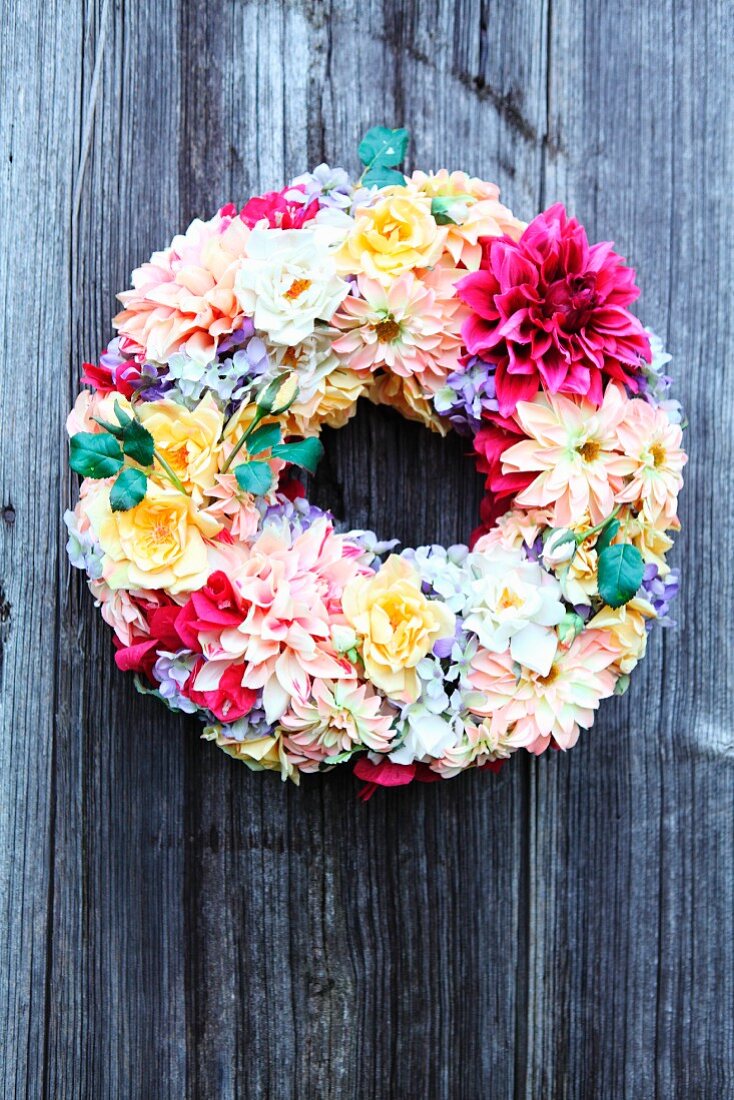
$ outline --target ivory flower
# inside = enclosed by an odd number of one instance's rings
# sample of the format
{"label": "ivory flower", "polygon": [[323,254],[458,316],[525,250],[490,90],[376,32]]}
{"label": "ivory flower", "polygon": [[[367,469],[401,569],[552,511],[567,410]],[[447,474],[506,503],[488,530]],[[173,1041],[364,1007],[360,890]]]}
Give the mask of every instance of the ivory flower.
{"label": "ivory flower", "polygon": [[515,504],[526,507],[542,507],[553,505],[553,526],[572,526],[587,511],[594,525],[600,523],[611,513],[615,503],[615,494],[622,489],[623,461],[617,452],[620,424],[625,415],[627,402],[621,390],[615,384],[610,384],[598,409],[584,399],[539,393],[533,402],[519,402],[515,414],[520,426],[529,438],[510,447],[502,455],[502,469],[505,474],[539,472],[531,484],[517,495]]}
{"label": "ivory flower", "polygon": [[374,206],[358,208],[353,228],[335,256],[341,274],[362,273],[387,285],[409,269],[432,267],[440,257],[447,234],[446,229],[438,226],[431,213],[429,197],[418,193],[412,193],[403,187],[388,187],[381,191],[381,197]]}
{"label": "ivory flower", "polygon": [[310,229],[254,229],[247,242],[246,255],[237,273],[235,284],[237,297],[243,311],[253,317],[256,328],[265,332],[273,343],[291,346],[312,335],[316,319],[328,321],[348,291],[348,284],[338,276],[333,255],[319,231]]}
{"label": "ivory flower", "polygon": [[97,494],[88,510],[90,521],[105,555],[104,579],[111,589],[164,588],[173,594],[197,589],[205,582],[208,572],[207,540],[217,534],[222,527],[216,520],[197,509],[193,500],[177,490],[149,480],[145,498],[131,510],[112,512],[109,501],[109,487]]}
{"label": "ivory flower", "polygon": [[648,601],[638,596],[623,606],[615,609],[605,606],[589,621],[588,628],[605,633],[617,650],[615,666],[621,674],[629,674],[645,654],[647,642],[646,622],[656,616],[655,608]]}
{"label": "ivory flower", "polygon": [[466,561],[474,578],[469,586],[464,614],[464,628],[476,634],[481,645],[494,652],[510,651],[513,660],[542,674],[547,674],[555,656],[558,645],[558,638],[554,628],[563,618],[565,611],[558,582],[536,563],[525,560],[521,552],[494,551],[474,553]]}
{"label": "ivory flower", "polygon": [[342,600],[344,615],[360,637],[362,658],[368,678],[390,697],[403,702],[414,702],[419,695],[420,685],[416,667],[438,639],[452,635],[455,624],[455,615],[440,602],[428,600],[422,593],[420,576],[409,563],[395,555],[391,555],[376,575],[355,577],[345,588]]}
{"label": "ivory flower", "polygon": [[[142,423],[153,436],[156,448],[196,502],[200,504],[211,489],[217,472],[223,421],[223,416],[212,395],[208,392],[192,411],[174,401],[168,400],[141,403],[137,412]],[[165,478],[164,472],[159,468],[161,478]]]}

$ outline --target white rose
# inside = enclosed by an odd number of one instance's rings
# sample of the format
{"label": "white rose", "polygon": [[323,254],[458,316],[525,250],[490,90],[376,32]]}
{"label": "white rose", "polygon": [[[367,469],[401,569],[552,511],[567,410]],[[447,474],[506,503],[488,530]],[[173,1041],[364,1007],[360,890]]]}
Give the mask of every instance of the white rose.
{"label": "white rose", "polygon": [[273,343],[291,346],[298,344],[313,333],[316,319],[329,320],[349,290],[348,284],[338,276],[328,241],[319,229],[286,230],[276,229],[253,229],[248,238],[245,257],[235,278],[235,292],[239,303],[246,314],[253,317],[256,328],[266,333]]}
{"label": "white rose", "polygon": [[541,675],[548,675],[557,650],[559,637],[553,628],[565,617],[559,582],[537,563],[525,560],[521,552],[500,550],[493,546],[489,551],[472,553],[467,560],[473,579],[468,586],[465,610],[464,627],[476,634],[481,645],[493,652],[510,652],[514,660]]}
{"label": "white rose", "polygon": [[405,765],[427,757],[440,758],[448,748],[453,747],[457,741],[457,733],[450,721],[441,715],[435,714],[421,704],[410,706],[404,714],[403,727],[405,731],[405,737],[401,745],[388,756],[393,763]]}

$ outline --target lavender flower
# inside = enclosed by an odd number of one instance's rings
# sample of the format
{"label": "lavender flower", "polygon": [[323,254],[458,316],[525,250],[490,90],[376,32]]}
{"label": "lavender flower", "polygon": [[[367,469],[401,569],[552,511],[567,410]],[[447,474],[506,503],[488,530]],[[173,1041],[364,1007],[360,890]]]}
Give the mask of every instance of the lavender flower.
{"label": "lavender flower", "polygon": [[196,657],[190,650],[182,650],[177,652],[161,651],[153,668],[153,674],[159,685],[158,692],[171,709],[193,714],[198,709],[196,704],[181,692],[191,673]]}
{"label": "lavender flower", "polygon": [[675,621],[669,617],[670,603],[678,594],[680,585],[679,576],[679,571],[675,569],[671,570],[665,577],[661,577],[657,565],[653,563],[648,563],[645,568],[640,593],[654,608],[657,615],[656,619],[647,620],[646,625],[649,630],[655,622],[662,627],[676,626]]}
{"label": "lavender flower", "polygon": [[401,556],[413,565],[422,579],[424,592],[439,597],[455,613],[461,612],[466,602],[467,586],[471,580],[464,566],[469,553],[468,547],[460,544],[446,548],[436,545],[403,550]]}
{"label": "lavender flower", "polygon": [[641,363],[638,395],[648,402],[661,408],[665,411],[671,424],[680,424],[683,420],[683,411],[680,402],[667,396],[673,379],[663,370],[673,357],[666,352],[661,339],[655,334],[648,330],[647,334],[649,338],[652,355],[651,363]]}
{"label": "lavender flower", "polygon": [[434,397],[434,406],[438,414],[447,418],[461,434],[474,435],[480,429],[483,413],[490,411],[498,411],[494,378],[496,367],[486,362],[477,356],[473,356],[468,361],[465,370],[453,372],[447,377],[445,385],[437,391]]}
{"label": "lavender flower", "polygon": [[247,715],[229,724],[221,724],[220,727],[222,736],[238,741],[244,741],[255,740],[272,735],[275,726],[267,721],[264,709],[257,704]]}
{"label": "lavender flower", "polygon": [[90,580],[96,580],[102,577],[103,553],[98,543],[94,539],[93,532],[90,526],[83,534],[79,529],[76,511],[66,510],[63,518],[69,534],[66,550],[72,566],[86,571]]}
{"label": "lavender flower", "polygon": [[323,162],[311,172],[302,174],[293,180],[285,197],[290,201],[302,202],[305,206],[317,198],[320,208],[329,207],[347,210],[352,202],[350,177],[344,169],[330,167]]}

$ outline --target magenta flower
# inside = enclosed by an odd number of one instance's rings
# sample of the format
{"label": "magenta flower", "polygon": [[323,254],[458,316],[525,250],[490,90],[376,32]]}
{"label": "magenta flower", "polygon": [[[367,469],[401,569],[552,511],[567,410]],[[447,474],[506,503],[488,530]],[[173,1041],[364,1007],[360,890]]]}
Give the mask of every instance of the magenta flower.
{"label": "magenta flower", "polygon": [[639,296],[634,270],[626,266],[609,241],[590,246],[584,228],[573,218],[569,218],[562,204],[556,204],[534,219],[517,242],[507,236],[484,239],[481,268],[456,283],[457,294],[473,311],[461,329],[468,352],[497,364],[495,383],[500,415],[511,416],[520,400],[531,401],[541,385],[551,393],[580,394],[597,406],[602,402],[604,377],[617,379],[637,392],[640,362],[652,359],[648,337],[639,320],[626,308]]}

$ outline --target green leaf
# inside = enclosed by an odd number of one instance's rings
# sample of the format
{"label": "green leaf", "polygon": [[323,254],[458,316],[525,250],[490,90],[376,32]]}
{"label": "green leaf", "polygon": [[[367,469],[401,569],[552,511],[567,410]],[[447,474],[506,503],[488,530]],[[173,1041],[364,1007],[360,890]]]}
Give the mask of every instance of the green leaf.
{"label": "green leaf", "polygon": [[124,430],[132,421],[131,418],[122,408],[119,401],[115,400],[114,405],[114,410],[120,425]]}
{"label": "green leaf", "polygon": [[404,161],[409,141],[409,132],[405,129],[392,129],[378,125],[367,131],[360,143],[358,149],[358,155],[363,164],[369,169],[377,167],[395,167]]}
{"label": "green leaf", "polygon": [[597,538],[595,546],[598,554],[600,554],[608,547],[619,530],[620,526],[620,521],[615,518],[607,522],[601,530]]}
{"label": "green leaf", "polygon": [[251,436],[247,437],[245,444],[248,452],[252,455],[256,455],[268,450],[281,441],[281,426],[277,423],[272,423],[262,426],[253,432]]}
{"label": "green leaf", "polygon": [[131,420],[123,427],[123,449],[125,454],[143,466],[150,466],[153,462],[155,446],[153,436],[138,420]]}
{"label": "green leaf", "polygon": [[234,469],[238,484],[243,490],[257,496],[265,495],[270,489],[273,481],[273,473],[268,463],[261,461],[252,461],[238,464]]}
{"label": "green leaf", "polygon": [[99,479],[109,477],[116,473],[123,464],[123,456],[118,442],[109,434],[81,432],[75,434],[70,440],[70,456],[69,460],[71,468],[82,476]]}
{"label": "green leaf", "polygon": [[366,186],[375,186],[380,188],[388,186],[406,186],[406,181],[405,176],[399,171],[383,166],[377,166],[366,171],[362,178],[362,183]]}
{"label": "green leaf", "polygon": [[309,438],[296,442],[278,444],[272,447],[272,455],[285,461],[304,468],[313,474],[323,454],[323,446],[320,440],[316,438]]}
{"label": "green leaf", "polygon": [[618,608],[633,598],[642,582],[644,571],[644,564],[640,551],[627,542],[606,547],[598,557],[598,582],[599,594],[609,607]]}
{"label": "green leaf", "polygon": [[129,467],[120,472],[112,487],[110,494],[110,504],[112,511],[127,511],[134,507],[144,499],[147,488],[147,475],[139,470]]}

